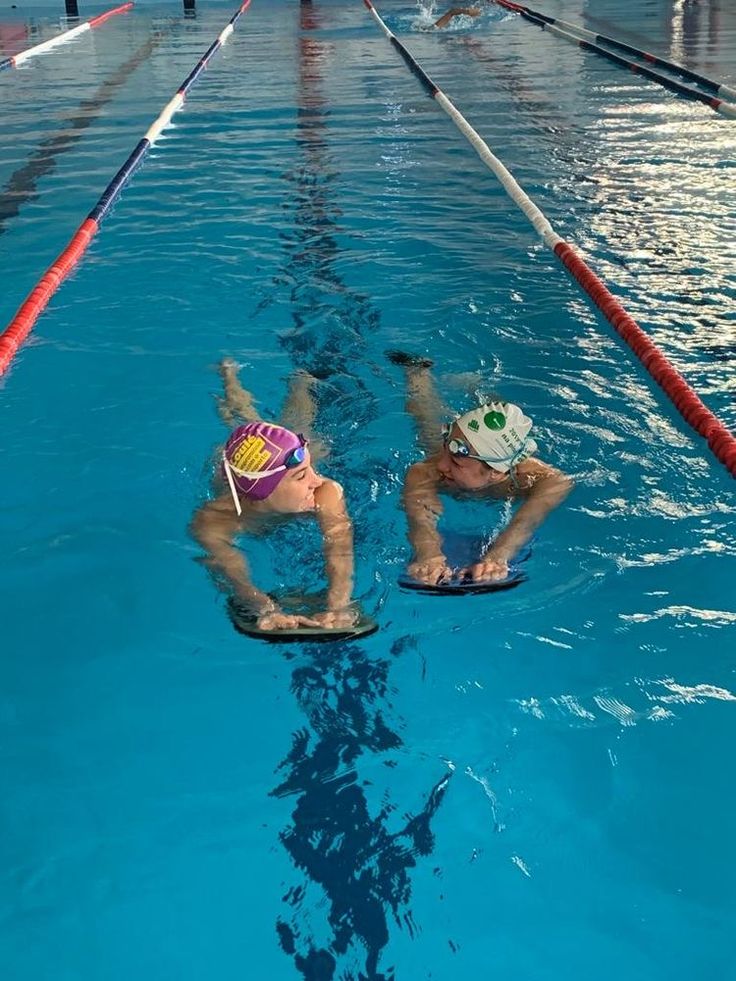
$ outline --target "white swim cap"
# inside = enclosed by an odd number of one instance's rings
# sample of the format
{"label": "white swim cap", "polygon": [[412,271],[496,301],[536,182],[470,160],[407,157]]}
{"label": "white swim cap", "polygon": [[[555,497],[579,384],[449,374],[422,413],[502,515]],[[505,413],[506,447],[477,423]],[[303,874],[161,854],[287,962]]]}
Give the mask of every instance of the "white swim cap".
{"label": "white swim cap", "polygon": [[537,450],[537,443],[529,437],[532,426],[532,420],[524,415],[520,407],[510,403],[495,402],[485,404],[464,414],[455,420],[455,423],[480,456],[494,469],[505,473],[511,470],[516,464],[530,456]]}

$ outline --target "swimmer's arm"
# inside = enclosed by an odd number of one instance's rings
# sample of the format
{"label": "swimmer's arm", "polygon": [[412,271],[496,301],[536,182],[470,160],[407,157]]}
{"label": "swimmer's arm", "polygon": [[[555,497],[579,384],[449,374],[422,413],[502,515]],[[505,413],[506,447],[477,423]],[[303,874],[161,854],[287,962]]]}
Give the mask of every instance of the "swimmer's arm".
{"label": "swimmer's arm", "polygon": [[354,564],[353,549],[353,532],[352,523],[347,512],[341,485],[331,480],[326,480],[317,491],[317,516],[323,535],[323,551],[328,585],[327,604],[329,610],[341,610],[348,606],[352,597]]}
{"label": "swimmer's arm", "polygon": [[199,509],[194,516],[190,528],[191,533],[207,553],[202,562],[213,571],[215,578],[219,581],[255,614],[259,616],[273,612],[278,608],[268,595],[255,587],[251,581],[247,563],[241,551],[234,546],[233,541],[238,529],[237,521],[228,514],[218,510],[211,502]]}
{"label": "swimmer's arm", "polygon": [[407,472],[403,490],[403,505],[408,519],[408,537],[413,550],[415,562],[421,563],[439,556],[443,556],[443,542],[436,525],[443,510],[437,490],[437,482],[434,468],[429,461],[412,465]]}
{"label": "swimmer's arm", "polygon": [[530,459],[519,465],[517,472],[518,493],[524,496],[524,500],[507,527],[497,538],[485,554],[484,558],[508,563],[529,540],[551,511],[563,501],[573,488],[575,482],[563,473],[535,459]]}
{"label": "swimmer's arm", "polygon": [[477,8],[464,8],[452,7],[436,21],[434,25],[435,28],[443,28],[456,16],[464,15],[474,17],[478,17],[481,11]]}

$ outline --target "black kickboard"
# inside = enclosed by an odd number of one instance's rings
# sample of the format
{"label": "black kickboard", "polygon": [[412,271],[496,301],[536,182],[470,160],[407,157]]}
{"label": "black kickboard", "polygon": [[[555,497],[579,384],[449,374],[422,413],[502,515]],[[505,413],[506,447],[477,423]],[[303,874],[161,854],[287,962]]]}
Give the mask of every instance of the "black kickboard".
{"label": "black kickboard", "polygon": [[376,632],[379,628],[378,624],[370,617],[362,617],[353,627],[328,628],[303,626],[298,628],[274,630],[260,630],[252,618],[241,618],[231,609],[230,618],[236,630],[243,635],[256,639],[272,643],[291,643],[306,642],[319,643],[364,638]]}
{"label": "black kickboard", "polygon": [[453,579],[446,582],[431,584],[420,582],[407,575],[399,576],[398,585],[403,589],[434,595],[452,595],[457,596],[487,593],[508,590],[519,585],[527,580],[527,576],[519,572],[514,572],[504,580],[494,581],[466,581],[459,579]]}

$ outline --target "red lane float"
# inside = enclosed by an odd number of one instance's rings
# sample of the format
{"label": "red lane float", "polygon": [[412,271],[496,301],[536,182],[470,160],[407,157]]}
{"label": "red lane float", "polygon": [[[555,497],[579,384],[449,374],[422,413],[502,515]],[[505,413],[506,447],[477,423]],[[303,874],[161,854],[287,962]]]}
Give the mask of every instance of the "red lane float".
{"label": "red lane float", "polygon": [[736,440],[730,432],[706,406],[678,371],[611,293],[606,286],[565,241],[559,241],[554,248],[554,252],[593,301],[621,337],[635,353],[647,371],[667,395],[690,426],[704,438],[713,452],[732,474],[736,477]]}
{"label": "red lane float", "polygon": [[37,45],[15,55],[0,61],[0,70],[8,68],[17,67],[29,59],[67,42],[101,24],[113,16],[127,12],[134,7],[134,2],[128,2],[103,13]]}
{"label": "red lane float", "polygon": [[103,23],[110,18],[118,14],[126,12],[133,8],[134,4],[133,2],[127,2],[109,11],[105,12],[90,19],[90,27],[96,27]]}
{"label": "red lane float", "polygon": [[[724,464],[732,475],[736,477],[736,438],[705,405],[657,346],[640,327],[582,258],[554,230],[544,214],[523,190],[510,172],[400,41],[386,26],[370,0],[362,1],[378,25],[434,100],[440,105],[475,150],[482,161],[497,177],[507,193],[525,215],[546,244],[555,254],[637,356],[648,372],[669,398],[689,425],[704,438],[717,459]],[[507,6],[517,6],[504,1]]]}
{"label": "red lane float", "polygon": [[151,146],[171,120],[173,114],[184,105],[186,95],[211,58],[233,31],[236,21],[249,6],[252,0],[244,0],[221,33],[198,62],[135,148],[103,193],[94,208],[77,230],[66,247],[44,274],[20,307],[10,324],[0,335],[0,376],[6,370],[52,296],[79,261],[111,207]]}

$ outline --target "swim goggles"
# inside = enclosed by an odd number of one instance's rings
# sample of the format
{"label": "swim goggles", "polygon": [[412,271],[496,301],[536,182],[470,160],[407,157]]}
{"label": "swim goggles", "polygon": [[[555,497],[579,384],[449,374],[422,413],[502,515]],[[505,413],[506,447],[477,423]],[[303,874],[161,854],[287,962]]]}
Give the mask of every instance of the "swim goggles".
{"label": "swim goggles", "polygon": [[525,437],[520,447],[514,453],[501,457],[494,457],[482,456],[472,453],[468,444],[464,441],[455,437],[450,438],[452,424],[444,424],[442,428],[443,443],[451,455],[463,458],[478,460],[485,463],[493,468],[493,464],[508,464],[509,470],[523,456],[529,438]]}
{"label": "swim goggles", "polygon": [[242,470],[229,461],[223,450],[223,465],[238,516],[242,515],[242,510],[237,490],[234,483],[233,474],[239,477],[255,481],[298,467],[306,461],[307,449],[310,441],[301,434],[296,434],[301,444],[289,452],[282,464],[277,467],[268,470],[254,471],[248,471]]}

